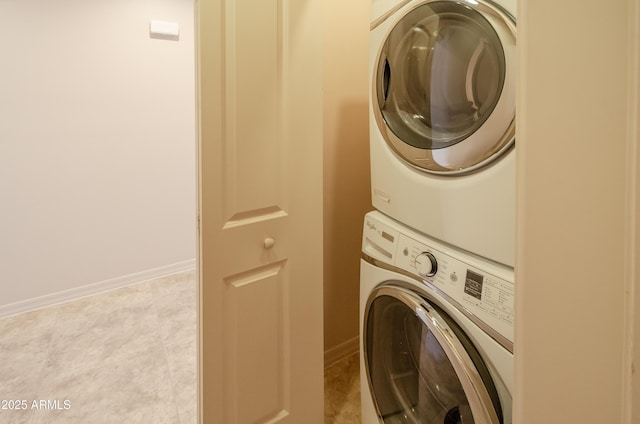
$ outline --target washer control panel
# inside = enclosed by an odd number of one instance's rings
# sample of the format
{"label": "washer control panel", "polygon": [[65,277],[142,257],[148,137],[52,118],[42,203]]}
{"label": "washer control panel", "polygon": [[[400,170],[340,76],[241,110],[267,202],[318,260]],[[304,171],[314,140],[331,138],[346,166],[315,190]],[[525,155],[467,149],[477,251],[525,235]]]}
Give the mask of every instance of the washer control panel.
{"label": "washer control panel", "polygon": [[498,264],[454,248],[407,229],[399,224],[387,225],[368,215],[366,215],[363,238],[363,252],[377,260],[411,275],[417,284],[425,284],[452,305],[473,315],[497,331],[509,340],[513,342],[514,310],[514,286],[513,269]]}

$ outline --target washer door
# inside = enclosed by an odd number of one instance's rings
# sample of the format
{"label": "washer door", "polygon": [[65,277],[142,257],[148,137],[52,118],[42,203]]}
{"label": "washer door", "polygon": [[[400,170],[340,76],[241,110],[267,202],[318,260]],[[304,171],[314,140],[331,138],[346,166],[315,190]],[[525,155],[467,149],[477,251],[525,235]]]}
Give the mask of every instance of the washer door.
{"label": "washer door", "polygon": [[492,3],[480,0],[467,3],[447,0],[436,0],[422,3],[404,15],[389,32],[379,54],[373,77],[373,107],[377,125],[389,146],[405,161],[427,172],[444,175],[466,173],[487,165],[513,146],[515,133],[515,54],[516,30],[514,18]]}
{"label": "washer door", "polygon": [[488,370],[477,351],[459,327],[441,310],[415,293],[394,285],[383,285],[372,293],[365,312],[364,334],[365,366],[374,403],[383,423],[475,424],[495,424],[503,422],[499,398]]}

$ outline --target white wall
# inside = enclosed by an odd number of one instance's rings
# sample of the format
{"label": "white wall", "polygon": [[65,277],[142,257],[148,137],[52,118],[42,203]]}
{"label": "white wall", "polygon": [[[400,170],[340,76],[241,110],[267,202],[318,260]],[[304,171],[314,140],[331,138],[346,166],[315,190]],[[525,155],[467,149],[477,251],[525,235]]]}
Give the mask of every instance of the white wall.
{"label": "white wall", "polygon": [[[195,149],[193,0],[96,0],[1,0],[0,5],[0,247],[0,315],[82,293],[192,266],[195,258]],[[181,29],[180,41],[150,39],[148,27],[151,19],[179,22]]]}

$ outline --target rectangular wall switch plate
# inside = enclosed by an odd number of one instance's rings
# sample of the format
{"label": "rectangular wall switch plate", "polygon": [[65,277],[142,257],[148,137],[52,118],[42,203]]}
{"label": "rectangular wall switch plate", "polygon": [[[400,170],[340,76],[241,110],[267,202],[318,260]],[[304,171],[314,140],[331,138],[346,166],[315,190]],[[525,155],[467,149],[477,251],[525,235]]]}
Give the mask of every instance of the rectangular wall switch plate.
{"label": "rectangular wall switch plate", "polygon": [[179,40],[179,24],[174,22],[170,22],[154,20],[150,22],[150,37],[152,38],[174,40]]}

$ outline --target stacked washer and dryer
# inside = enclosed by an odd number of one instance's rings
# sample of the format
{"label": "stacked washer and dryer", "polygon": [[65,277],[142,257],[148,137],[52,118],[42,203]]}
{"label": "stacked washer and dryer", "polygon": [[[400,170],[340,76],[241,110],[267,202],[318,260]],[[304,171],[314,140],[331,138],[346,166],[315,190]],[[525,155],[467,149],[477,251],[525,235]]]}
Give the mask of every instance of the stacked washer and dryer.
{"label": "stacked washer and dryer", "polygon": [[362,424],[386,423],[475,424],[511,424],[513,364],[515,213],[515,88],[516,0],[372,0],[370,43],[370,134],[372,201],[377,210],[366,215],[363,233],[360,291]]}

